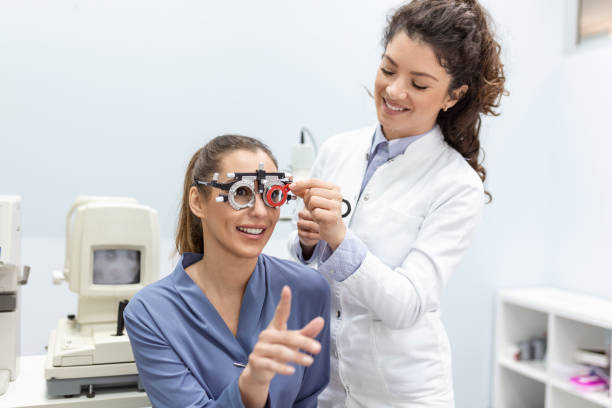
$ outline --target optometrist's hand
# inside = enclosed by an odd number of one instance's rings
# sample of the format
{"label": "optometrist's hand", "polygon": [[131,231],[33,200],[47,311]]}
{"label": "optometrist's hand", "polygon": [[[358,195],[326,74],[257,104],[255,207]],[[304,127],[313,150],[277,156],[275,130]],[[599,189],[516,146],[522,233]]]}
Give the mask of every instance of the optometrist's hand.
{"label": "optometrist's hand", "polygon": [[303,198],[305,207],[309,212],[313,220],[318,226],[318,233],[321,239],[326,241],[333,251],[342,243],[346,234],[346,227],[342,219],[342,195],[340,189],[337,185],[313,178],[313,179],[300,180],[295,182],[290,185],[291,192],[299,197]]}
{"label": "optometrist's hand", "polygon": [[247,408],[258,407],[264,407],[267,400],[270,382],[276,374],[291,375],[295,372],[295,368],[288,363],[292,363],[304,366],[309,366],[314,362],[313,357],[304,352],[316,355],[321,351],[321,345],[315,338],[323,328],[325,323],[323,317],[317,317],[312,320],[300,330],[287,330],[287,323],[291,310],[291,289],[286,285],[282,290],[281,297],[273,318],[266,329],[260,333],[258,341],[249,357],[248,364],[239,378],[238,383],[243,402]]}
{"label": "optometrist's hand", "polygon": [[302,248],[302,254],[304,259],[309,259],[312,255],[315,246],[321,238],[319,232],[319,226],[308,209],[304,207],[299,211],[297,224],[299,241]]}

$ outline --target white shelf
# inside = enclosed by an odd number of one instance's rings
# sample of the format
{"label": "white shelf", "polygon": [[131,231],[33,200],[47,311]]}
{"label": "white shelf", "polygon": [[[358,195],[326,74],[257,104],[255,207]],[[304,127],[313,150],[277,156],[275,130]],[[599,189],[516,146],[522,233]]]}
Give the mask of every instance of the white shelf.
{"label": "white shelf", "polygon": [[[497,313],[494,408],[501,408],[602,408],[612,408],[612,400],[609,391],[595,392],[584,392],[574,387],[569,380],[575,363],[573,359],[574,353],[578,348],[602,348],[612,353],[610,342],[612,331],[612,300],[593,297],[553,288],[528,288],[505,290],[499,293]],[[546,361],[516,361],[510,354],[511,348],[516,346],[520,341],[543,336],[547,337]]]}
{"label": "white shelf", "polygon": [[526,362],[516,361],[508,357],[502,357],[499,361],[500,365],[508,369],[530,378],[539,382],[546,383],[547,379],[547,374],[545,364],[544,362],[536,361],[532,361]]}
{"label": "white shelf", "polygon": [[609,395],[608,391],[600,392],[584,392],[577,389],[564,378],[552,378],[550,381],[551,385],[568,393],[586,400],[598,405],[602,407],[609,407],[612,405],[612,401]]}

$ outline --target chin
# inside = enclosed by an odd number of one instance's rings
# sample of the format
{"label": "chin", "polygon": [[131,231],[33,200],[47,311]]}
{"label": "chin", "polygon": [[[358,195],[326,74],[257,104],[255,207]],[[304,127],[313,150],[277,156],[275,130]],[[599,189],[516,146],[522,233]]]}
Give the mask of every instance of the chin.
{"label": "chin", "polygon": [[252,244],[250,245],[242,245],[236,248],[235,247],[235,251],[236,255],[242,258],[257,258],[262,252],[268,240],[263,243],[257,243],[257,245]]}

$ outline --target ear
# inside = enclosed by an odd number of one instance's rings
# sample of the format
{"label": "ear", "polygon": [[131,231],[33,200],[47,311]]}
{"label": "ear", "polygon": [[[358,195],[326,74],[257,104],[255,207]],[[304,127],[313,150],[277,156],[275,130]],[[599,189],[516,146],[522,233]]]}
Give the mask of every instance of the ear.
{"label": "ear", "polygon": [[189,205],[191,210],[194,215],[201,219],[206,218],[206,206],[207,204],[205,198],[195,186],[192,186],[189,191]]}
{"label": "ear", "polygon": [[446,95],[442,109],[445,111],[453,107],[467,92],[469,88],[468,85],[464,84],[450,92],[450,95]]}

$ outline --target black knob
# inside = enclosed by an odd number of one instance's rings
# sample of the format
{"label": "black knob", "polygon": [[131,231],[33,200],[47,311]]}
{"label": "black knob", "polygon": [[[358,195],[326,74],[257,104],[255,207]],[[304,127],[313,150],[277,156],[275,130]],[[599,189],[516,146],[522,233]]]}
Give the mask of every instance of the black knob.
{"label": "black knob", "polygon": [[67,319],[72,321],[73,320],[75,319],[75,315],[73,314],[68,314],[67,317]]}
{"label": "black knob", "polygon": [[124,327],[124,323],[123,312],[125,308],[129,302],[129,300],[123,300],[119,302],[118,308],[117,325],[117,329],[116,334],[117,336],[121,336],[123,335]]}

